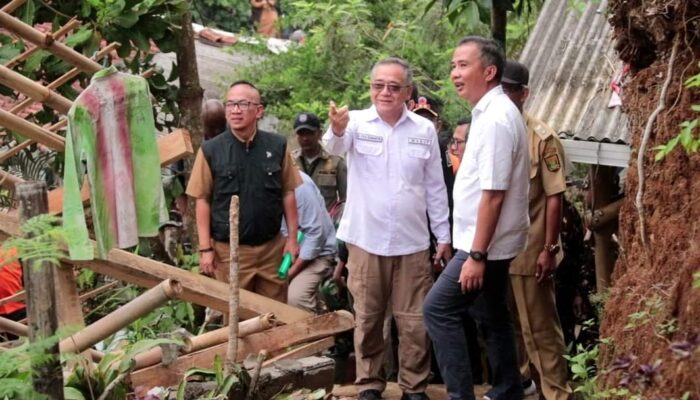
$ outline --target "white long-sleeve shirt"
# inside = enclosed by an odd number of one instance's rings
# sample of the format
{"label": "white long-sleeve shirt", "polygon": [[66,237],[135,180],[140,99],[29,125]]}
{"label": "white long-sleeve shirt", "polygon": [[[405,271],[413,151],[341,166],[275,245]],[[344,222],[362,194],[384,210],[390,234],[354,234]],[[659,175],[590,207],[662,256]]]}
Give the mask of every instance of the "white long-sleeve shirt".
{"label": "white long-sleeve shirt", "polygon": [[342,137],[335,136],[330,127],[323,137],[323,142],[329,152],[338,155],[346,153],[348,169],[347,201],[342,219],[337,233],[337,237],[375,255],[386,256],[406,255],[425,250],[429,247],[428,219],[438,243],[450,243],[447,193],[443,175],[437,134],[431,122],[405,109],[399,121],[392,127],[380,118],[374,106],[364,110],[350,112],[350,121]]}

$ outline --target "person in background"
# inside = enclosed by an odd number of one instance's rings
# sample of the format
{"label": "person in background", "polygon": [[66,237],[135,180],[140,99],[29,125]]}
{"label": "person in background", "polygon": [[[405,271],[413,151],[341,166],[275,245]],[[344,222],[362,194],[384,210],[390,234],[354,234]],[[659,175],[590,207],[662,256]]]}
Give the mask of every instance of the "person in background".
{"label": "person in background", "polygon": [[[293,306],[301,308],[313,313],[321,313],[322,307],[318,289],[323,279],[331,275],[335,263],[336,249],[335,229],[332,221],[326,210],[324,200],[319,190],[312,179],[304,173],[300,173],[303,183],[295,189],[295,195],[298,213],[299,229],[304,235],[299,255],[290,268],[288,276],[289,284],[287,303]],[[286,224],[283,220],[282,229],[283,235],[287,235]]]}
{"label": "person in background", "polygon": [[471,117],[467,117],[459,120],[457,123],[449,143],[450,155],[452,165],[455,176],[456,175],[465,150],[468,137],[469,128],[471,124]]}
{"label": "person in background", "polygon": [[[22,266],[18,260],[9,261],[16,257],[16,249],[9,250],[0,250],[0,299],[4,299],[13,295],[23,290],[23,275]],[[15,321],[20,321],[26,317],[26,305],[22,302],[17,301],[10,302],[0,305],[0,317],[6,318]],[[0,341],[17,339],[17,336],[7,333],[0,333]]]}
{"label": "person in background", "polygon": [[281,36],[277,24],[279,16],[277,9],[277,0],[250,0],[252,8],[252,14],[254,17],[254,23],[257,29],[257,31],[260,35],[271,38],[275,38]]}
{"label": "person in background", "polygon": [[[229,208],[232,195],[238,195],[240,199],[239,228],[239,277],[240,287],[282,302],[287,301],[287,284],[276,276],[284,253],[289,252],[295,261],[299,251],[297,239],[298,220],[294,189],[301,184],[301,177],[294,165],[284,136],[257,129],[257,122],[265,112],[260,93],[252,83],[245,81],[238,81],[233,83],[228,91],[225,104],[227,125],[225,132],[203,143],[197,154],[186,192],[190,196],[196,198],[196,222],[199,239],[200,265],[202,274],[214,275],[221,281],[228,282],[229,246]],[[285,239],[280,233],[280,224],[283,214],[288,224],[289,237]]]}
{"label": "person in background", "polygon": [[207,99],[202,102],[202,110],[201,115],[204,139],[208,140],[213,138],[226,130],[226,118],[224,105],[219,99]]}
{"label": "person in background", "polygon": [[294,123],[294,129],[299,147],[292,152],[292,156],[297,166],[311,178],[320,191],[324,199],[326,209],[329,210],[336,205],[345,201],[347,185],[347,171],[345,161],[341,156],[331,155],[323,148],[321,141],[322,132],[320,120],[314,113],[302,112],[296,116]]}
{"label": "person in background", "polygon": [[[559,138],[553,130],[541,121],[525,113],[524,117],[527,127],[530,156],[529,216],[531,221],[526,250],[512,262],[509,273],[516,314],[514,318],[516,335],[516,340],[519,344],[519,361],[525,394],[536,394],[536,388],[530,372],[529,363],[533,364],[538,371],[543,395],[546,400],[567,400],[572,398],[572,391],[568,383],[567,363],[563,356],[566,352],[562,330],[557,311],[554,280],[556,269],[562,259],[560,233],[562,221],[562,201],[566,186],[564,150]],[[528,97],[529,71],[525,65],[509,59],[505,66],[502,81],[503,90],[521,112]]]}
{"label": "person in background", "polygon": [[409,99],[413,85],[411,67],[399,58],[388,58],[375,63],[371,73],[370,95],[373,105],[368,109],[349,112],[346,107],[338,108],[332,102],[329,110],[330,126],[322,138],[330,154],[348,153],[348,197],[337,236],[347,243],[349,253],[348,268],[349,272],[348,287],[354,299],[355,321],[356,386],[361,400],[380,399],[387,382],[381,373],[384,349],[383,330],[385,313],[389,302],[398,327],[400,366],[398,380],[403,399],[427,399],[426,391],[430,369],[429,343],[422,321],[422,300],[432,284],[432,270],[429,258],[429,225],[438,240],[435,262],[451,258],[447,195],[440,165],[440,151],[434,125],[427,120],[407,110],[405,103]]}
{"label": "person in background", "polygon": [[463,327],[465,313],[469,312],[477,321],[485,338],[489,361],[493,371],[493,386],[484,398],[492,400],[519,400],[523,398],[523,389],[518,370],[513,328],[506,300],[508,289],[508,269],[511,261],[525,248],[529,223],[527,211],[529,164],[525,126],[521,114],[505,94],[500,85],[505,59],[503,50],[496,40],[469,35],[461,40],[453,53],[451,79],[459,95],[472,105],[472,123],[463,159],[457,174],[454,191],[454,246],[458,251],[433,286],[425,299],[424,312],[426,327],[432,340],[441,373],[450,399],[475,399],[469,355]]}

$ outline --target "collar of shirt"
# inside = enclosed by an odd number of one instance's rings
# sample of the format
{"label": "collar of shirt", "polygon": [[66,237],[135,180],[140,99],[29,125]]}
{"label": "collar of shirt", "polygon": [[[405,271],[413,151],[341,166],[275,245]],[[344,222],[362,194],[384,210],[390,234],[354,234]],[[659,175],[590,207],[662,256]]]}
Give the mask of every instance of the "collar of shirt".
{"label": "collar of shirt", "polygon": [[250,138],[251,139],[246,140],[242,139],[235,131],[228,128],[229,130],[236,139],[242,143],[247,144],[251,144],[254,140],[257,134],[257,127],[254,131]]}
{"label": "collar of shirt", "polygon": [[485,94],[482,97],[477,103],[472,111],[472,118],[475,119],[483,112],[485,111],[492,100],[497,96],[504,93],[501,85],[498,85],[490,90]]}
{"label": "collar of shirt", "polygon": [[[366,122],[374,121],[378,119],[384,121],[379,115],[374,104],[371,107],[358,114],[358,118]],[[405,105],[403,105],[402,115],[394,126],[394,128],[398,127],[400,124],[408,118],[415,122],[415,118],[423,118],[415,114],[408,111]]]}

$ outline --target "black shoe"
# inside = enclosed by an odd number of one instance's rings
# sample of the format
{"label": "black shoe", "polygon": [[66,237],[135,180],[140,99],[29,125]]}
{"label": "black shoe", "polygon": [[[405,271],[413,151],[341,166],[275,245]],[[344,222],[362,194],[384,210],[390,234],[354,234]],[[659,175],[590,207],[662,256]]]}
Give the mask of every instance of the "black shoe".
{"label": "black shoe", "polygon": [[424,393],[403,393],[401,399],[402,400],[430,400],[430,398]]}
{"label": "black shoe", "polygon": [[379,400],[383,397],[381,397],[381,392],[378,390],[368,389],[370,390],[365,390],[360,392],[358,396],[358,400]]}

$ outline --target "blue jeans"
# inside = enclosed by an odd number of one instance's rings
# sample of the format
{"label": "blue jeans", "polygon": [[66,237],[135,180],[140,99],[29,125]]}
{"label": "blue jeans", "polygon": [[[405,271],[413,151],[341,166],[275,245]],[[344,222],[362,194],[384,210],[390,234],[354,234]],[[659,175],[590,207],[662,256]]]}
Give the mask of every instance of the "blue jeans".
{"label": "blue jeans", "polygon": [[493,386],[488,395],[492,400],[523,400],[523,390],[518,367],[512,322],[506,301],[508,286],[510,260],[487,261],[482,289],[478,291],[462,293],[461,286],[458,281],[462,266],[469,254],[460,250],[447,266],[429,292],[424,303],[424,317],[427,330],[432,341],[435,354],[450,400],[471,400],[475,399],[467,344],[463,330],[463,314],[466,309],[473,316],[485,338],[488,357],[493,371]]}

